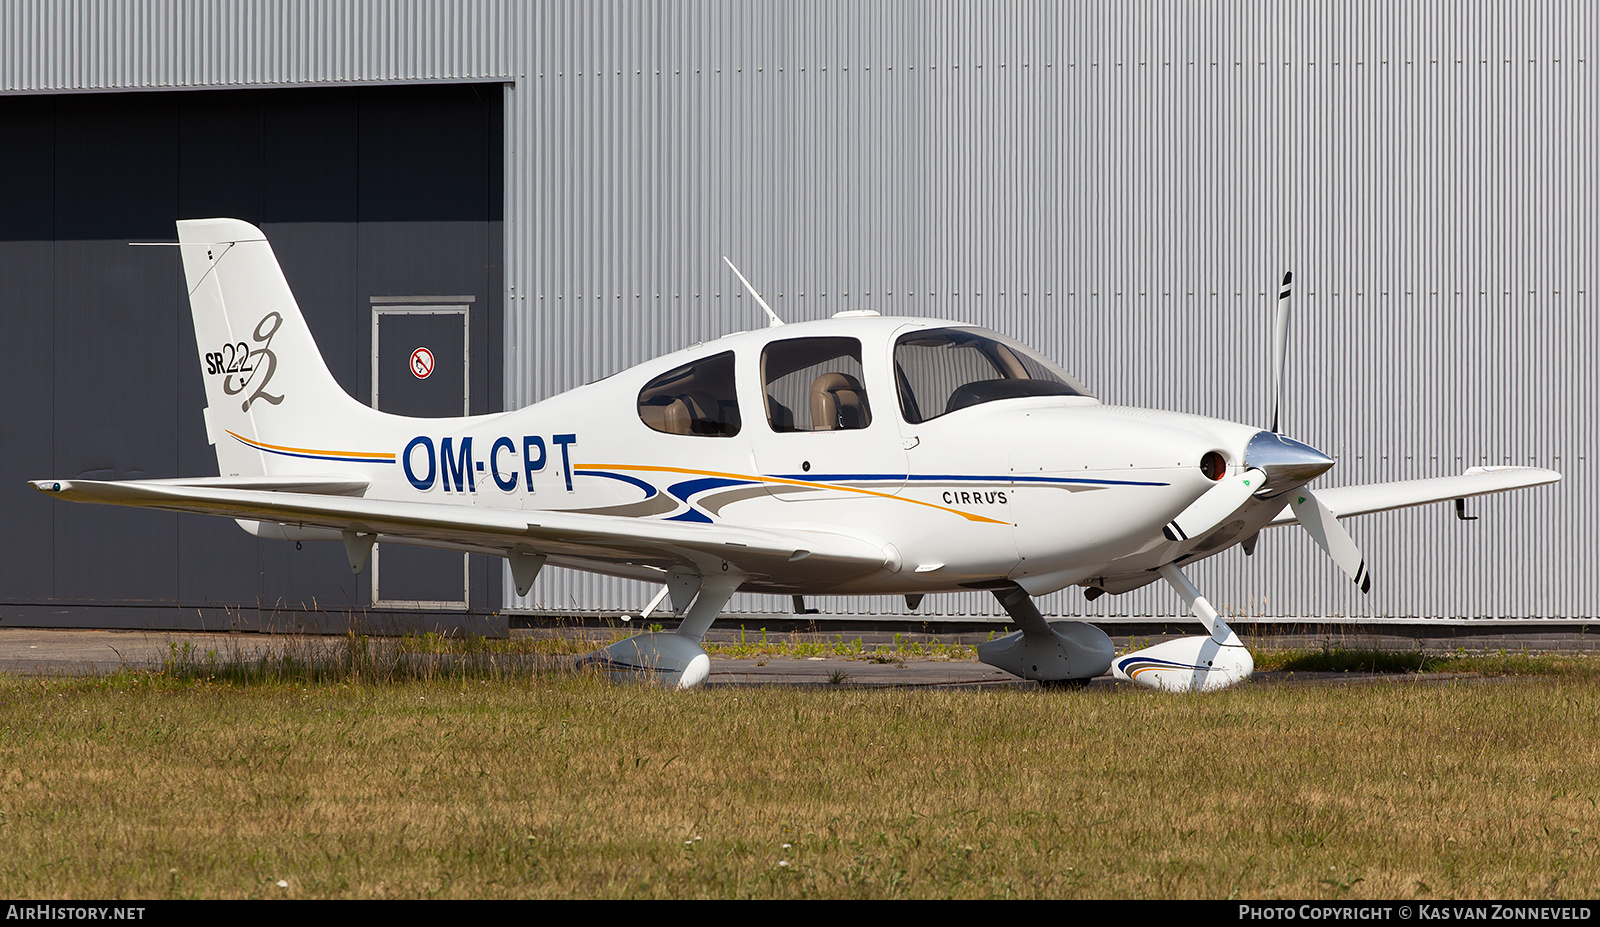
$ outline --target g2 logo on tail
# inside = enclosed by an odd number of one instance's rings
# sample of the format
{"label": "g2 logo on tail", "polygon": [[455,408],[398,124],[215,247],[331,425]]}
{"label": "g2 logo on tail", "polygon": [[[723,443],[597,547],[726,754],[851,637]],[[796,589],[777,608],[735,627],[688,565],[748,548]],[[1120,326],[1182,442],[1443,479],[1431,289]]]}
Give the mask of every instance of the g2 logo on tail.
{"label": "g2 logo on tail", "polygon": [[255,400],[262,399],[274,405],[280,404],[285,396],[268,394],[265,390],[276,370],[276,356],[270,349],[271,340],[283,322],[282,316],[276,311],[270,312],[259,321],[253,332],[253,339],[260,346],[253,350],[244,342],[224,345],[222,350],[205,354],[208,375],[225,375],[223,390],[228,396],[237,395],[253,383],[256,389],[242,403],[242,410],[248,412]]}

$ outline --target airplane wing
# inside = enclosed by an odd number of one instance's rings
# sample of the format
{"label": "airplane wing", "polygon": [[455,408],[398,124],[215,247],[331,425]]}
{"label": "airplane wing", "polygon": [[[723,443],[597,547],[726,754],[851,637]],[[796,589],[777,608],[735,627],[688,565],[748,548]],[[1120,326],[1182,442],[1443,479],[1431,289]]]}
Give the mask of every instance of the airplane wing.
{"label": "airplane wing", "polygon": [[[378,540],[412,541],[510,552],[522,551],[622,567],[623,575],[638,575],[626,568],[691,566],[700,571],[718,570],[722,564],[759,578],[781,568],[785,575],[811,573],[846,578],[893,566],[893,554],[866,539],[816,530],[762,529],[543,510],[510,510],[471,505],[410,502],[362,498],[348,493],[366,488],[359,483],[332,478],[304,479],[258,478],[254,481],[233,479],[133,481],[44,480],[30,482],[37,490],[66,500],[122,505],[378,535]],[[320,492],[300,491],[314,485]]]}
{"label": "airplane wing", "polygon": [[[1547,484],[1559,481],[1562,475],[1556,471],[1533,467],[1504,466],[1500,467],[1475,467],[1455,476],[1334,488],[1316,491],[1316,496],[1336,517],[1342,518]],[[1291,508],[1285,508],[1268,526],[1292,525],[1297,520]]]}

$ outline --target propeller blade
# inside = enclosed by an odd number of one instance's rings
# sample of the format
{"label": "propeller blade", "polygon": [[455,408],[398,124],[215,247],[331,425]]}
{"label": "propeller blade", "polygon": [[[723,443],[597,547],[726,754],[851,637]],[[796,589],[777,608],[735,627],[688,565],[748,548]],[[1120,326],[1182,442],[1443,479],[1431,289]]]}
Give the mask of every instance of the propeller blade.
{"label": "propeller blade", "polygon": [[1288,300],[1291,290],[1292,272],[1285,272],[1278,296],[1278,308],[1275,341],[1275,365],[1270,432],[1280,433],[1280,411],[1282,403],[1282,393],[1283,375],[1286,361],[1287,341],[1289,321],[1289,305]]}
{"label": "propeller blade", "polygon": [[[1256,463],[1270,461],[1274,465],[1273,480],[1309,481],[1332,466],[1334,461],[1312,448],[1282,436],[1280,418],[1289,329],[1289,297],[1292,291],[1292,272],[1285,271],[1280,285],[1275,337],[1275,362],[1270,430],[1272,440],[1263,435],[1251,441],[1247,462]],[[1371,577],[1359,548],[1327,507],[1303,484],[1292,494],[1290,506],[1298,522],[1324,551],[1364,593],[1370,593]]]}
{"label": "propeller blade", "polygon": [[1267,475],[1259,469],[1250,469],[1242,473],[1225,478],[1208,490],[1163,528],[1163,533],[1169,540],[1178,541],[1200,536],[1215,528],[1247,502],[1252,495],[1264,487]]}
{"label": "propeller blade", "polygon": [[1371,577],[1360,550],[1329,509],[1319,501],[1309,489],[1302,487],[1292,495],[1291,508],[1300,524],[1350,579],[1366,594],[1370,591]]}

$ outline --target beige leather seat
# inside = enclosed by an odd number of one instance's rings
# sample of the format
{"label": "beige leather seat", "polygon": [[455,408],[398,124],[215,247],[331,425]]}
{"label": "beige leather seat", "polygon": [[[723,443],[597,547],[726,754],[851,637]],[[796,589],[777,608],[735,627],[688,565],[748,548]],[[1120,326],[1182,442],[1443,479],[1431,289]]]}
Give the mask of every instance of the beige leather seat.
{"label": "beige leather seat", "polygon": [[813,431],[824,431],[864,428],[868,422],[868,411],[864,392],[859,381],[846,373],[830,372],[818,376],[812,383],[810,393],[810,407]]}
{"label": "beige leather seat", "polygon": [[693,416],[688,406],[680,396],[664,404],[656,403],[640,406],[641,417],[645,424],[654,430],[665,433],[684,435],[691,434]]}

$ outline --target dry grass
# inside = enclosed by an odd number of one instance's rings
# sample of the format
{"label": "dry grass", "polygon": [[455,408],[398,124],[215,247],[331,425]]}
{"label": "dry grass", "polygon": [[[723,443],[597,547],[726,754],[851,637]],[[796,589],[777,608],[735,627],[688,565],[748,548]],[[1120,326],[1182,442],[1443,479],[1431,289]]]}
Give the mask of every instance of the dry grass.
{"label": "dry grass", "polygon": [[[908,639],[898,632],[892,642],[868,644],[858,637],[795,632],[769,635],[765,628],[750,630],[741,627],[735,639],[702,641],[702,647],[713,657],[739,658],[808,657],[842,658],[848,660],[922,659],[943,660],[977,660],[974,646]],[[569,629],[547,634],[493,640],[479,637],[449,637],[431,634],[398,639],[396,647],[412,653],[483,653],[504,654],[583,655],[644,630],[664,630],[658,622],[635,628],[592,629]]]}
{"label": "dry grass", "polygon": [[1600,681],[1585,677],[1319,688],[1249,687],[1197,698],[1126,689],[1080,692],[726,688],[683,693],[611,686],[582,676],[438,676],[417,682],[243,685],[130,673],[102,680],[0,680],[0,894],[12,897],[1498,897],[1593,897],[1600,889],[1599,739]]}

